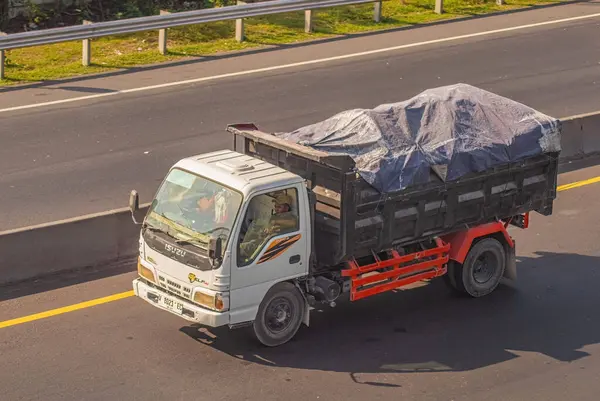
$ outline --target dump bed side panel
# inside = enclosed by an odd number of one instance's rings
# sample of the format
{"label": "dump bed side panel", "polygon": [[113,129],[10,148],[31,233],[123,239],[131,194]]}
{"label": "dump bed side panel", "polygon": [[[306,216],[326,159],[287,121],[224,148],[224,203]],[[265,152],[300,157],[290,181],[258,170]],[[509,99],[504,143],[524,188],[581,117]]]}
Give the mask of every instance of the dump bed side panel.
{"label": "dump bed side panel", "polygon": [[539,157],[520,166],[513,165],[468,179],[444,185],[432,185],[418,190],[382,196],[362,180],[348,180],[346,194],[354,193],[353,203],[343,203],[339,219],[317,218],[315,224],[333,247],[340,250],[335,256],[327,249],[316,249],[320,265],[334,265],[354,257],[359,258],[381,250],[411,244],[422,240],[528,212],[535,211],[543,215],[550,215],[556,194],[558,155]]}
{"label": "dump bed side panel", "polygon": [[433,187],[410,193],[393,195],[384,200],[364,189],[356,208],[354,241],[351,253],[355,255],[368,254],[371,249],[378,250],[417,241],[421,239],[454,231],[531,211],[536,211],[544,215],[551,215],[553,201],[556,196],[556,186],[558,159],[551,157],[541,157],[522,166],[514,166],[450,184]]}

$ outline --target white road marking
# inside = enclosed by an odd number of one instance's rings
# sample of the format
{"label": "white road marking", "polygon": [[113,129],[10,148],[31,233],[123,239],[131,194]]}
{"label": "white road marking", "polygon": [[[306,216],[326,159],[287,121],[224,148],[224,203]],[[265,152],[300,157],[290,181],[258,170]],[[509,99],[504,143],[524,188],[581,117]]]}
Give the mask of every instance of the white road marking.
{"label": "white road marking", "polygon": [[407,44],[349,54],[274,66],[204,77],[149,86],[120,90],[112,92],[91,95],[59,100],[5,108],[0,110],[1,113],[68,103],[119,95],[138,92],[184,85],[208,81],[254,74],[335,61],[360,57],[410,48],[452,41],[496,34],[543,26],[583,20],[600,17],[600,13],[593,14],[529,24],[474,33],[443,38]]}

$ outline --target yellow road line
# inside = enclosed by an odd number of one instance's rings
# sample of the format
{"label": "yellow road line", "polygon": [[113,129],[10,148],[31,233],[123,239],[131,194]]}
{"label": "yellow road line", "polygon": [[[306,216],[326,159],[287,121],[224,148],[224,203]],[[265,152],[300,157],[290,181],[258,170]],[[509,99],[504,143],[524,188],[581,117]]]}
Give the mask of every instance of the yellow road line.
{"label": "yellow road line", "polygon": [[35,314],[6,321],[0,322],[0,328],[4,328],[37,320],[74,311],[77,310],[86,308],[115,301],[133,296],[134,294],[133,290],[84,302]]}
{"label": "yellow road line", "polygon": [[[39,313],[1,322],[0,323],[0,329],[33,321],[83,309],[98,305],[116,301],[134,296],[133,290],[125,292],[76,304]],[[559,186],[556,191],[564,191],[600,182],[600,176]]]}
{"label": "yellow road line", "polygon": [[580,181],[579,181],[572,183],[559,186],[558,185],[557,191],[562,191],[571,189],[588,185],[600,182],[600,176],[589,179]]}

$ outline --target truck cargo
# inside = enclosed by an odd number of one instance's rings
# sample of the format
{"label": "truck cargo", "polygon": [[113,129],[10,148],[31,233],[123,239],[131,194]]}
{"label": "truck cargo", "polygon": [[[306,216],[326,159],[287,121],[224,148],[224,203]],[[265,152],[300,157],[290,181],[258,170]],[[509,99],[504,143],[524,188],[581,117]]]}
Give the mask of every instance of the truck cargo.
{"label": "truck cargo", "polygon": [[[174,165],[159,189],[141,226],[138,276],[133,283],[135,294],[153,305],[192,321],[213,327],[227,325],[232,328],[251,325],[258,340],[266,346],[278,346],[292,339],[303,322],[308,326],[310,311],[318,302],[333,306],[343,294],[353,301],[440,276],[453,288],[475,298],[491,293],[504,278],[516,280],[515,243],[506,229],[510,225],[527,229],[531,211],[550,216],[556,193],[560,136],[560,121],[509,99],[466,85],[460,84],[426,91],[408,100],[371,109],[345,111],[323,121],[290,132],[265,133],[252,123],[228,125],[227,130],[233,137],[233,149],[185,158]],[[137,193],[133,191],[129,201],[133,214],[138,207]]]}

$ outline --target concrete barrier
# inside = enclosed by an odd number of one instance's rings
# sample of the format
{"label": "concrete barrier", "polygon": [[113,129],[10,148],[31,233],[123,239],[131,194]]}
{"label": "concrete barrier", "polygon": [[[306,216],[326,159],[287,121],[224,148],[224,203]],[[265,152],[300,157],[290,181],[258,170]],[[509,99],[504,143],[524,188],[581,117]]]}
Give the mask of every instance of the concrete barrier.
{"label": "concrete barrier", "polygon": [[[106,212],[0,233],[0,284],[12,283],[74,269],[100,266],[135,256],[138,250],[139,226],[134,224],[128,208]],[[561,160],[571,160],[600,152],[600,112],[561,119],[563,128]],[[149,205],[141,205],[138,221],[146,211]]]}
{"label": "concrete barrier", "polygon": [[[75,269],[109,264],[135,255],[138,249],[139,227],[133,223],[129,209],[125,208],[96,214],[8,231],[0,233],[0,284],[12,283]],[[140,216],[146,212],[148,205],[144,205],[139,212]]]}
{"label": "concrete barrier", "polygon": [[562,132],[562,146],[561,159],[566,160],[575,159],[600,153],[600,111],[598,112],[573,116],[561,119],[563,125]]}

